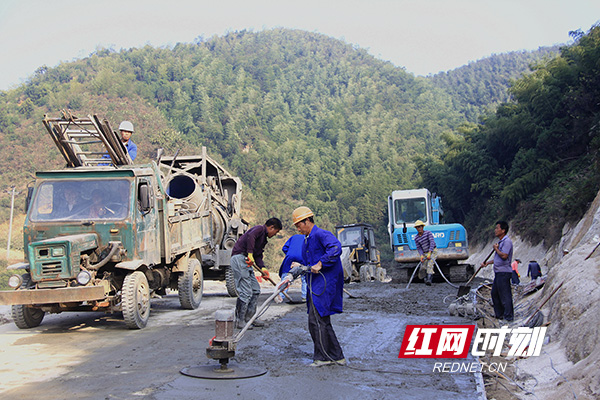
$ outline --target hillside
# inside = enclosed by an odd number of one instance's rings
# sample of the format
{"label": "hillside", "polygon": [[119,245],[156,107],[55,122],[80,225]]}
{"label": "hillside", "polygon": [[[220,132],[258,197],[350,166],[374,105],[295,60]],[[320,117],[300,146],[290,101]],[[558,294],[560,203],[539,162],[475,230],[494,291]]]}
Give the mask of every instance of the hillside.
{"label": "hillside", "polygon": [[[525,261],[520,268],[521,285],[526,285],[531,281],[526,275],[528,260],[538,260],[546,280],[542,289],[526,296],[520,295],[518,290],[512,291],[515,302],[515,326],[526,326],[530,317],[540,310],[543,315],[543,323],[547,328],[546,339],[539,357],[508,359],[515,364],[509,374],[511,381],[506,381],[494,393],[504,397],[510,393],[520,399],[553,399],[564,398],[597,399],[600,394],[600,369],[596,366],[600,355],[600,339],[597,327],[600,323],[600,233],[600,191],[582,218],[565,226],[560,240],[551,246],[534,245],[508,230],[514,244],[514,257]],[[467,261],[478,265],[486,256],[494,241],[490,240],[485,246],[479,246]],[[478,275],[492,281],[494,276],[491,268],[486,268]]]}
{"label": "hillside", "polygon": [[452,106],[450,96],[430,84],[343,42],[313,33],[277,29],[260,33],[239,32],[192,44],[178,44],[172,49],[141,48],[116,52],[102,50],[85,59],[49,68],[41,67],[28,83],[12,91],[0,94],[0,164],[8,185],[15,184],[22,190],[34,170],[59,167],[63,163],[40,122],[44,114],[57,115],[59,109],[69,107],[76,116],[94,113],[107,117],[115,126],[123,119],[131,119],[137,127],[133,139],[140,147],[142,161],[151,159],[158,147],[164,147],[168,153],[193,154],[202,145],[209,147],[209,153],[242,179],[246,190],[246,205],[251,223],[262,223],[268,216],[277,215],[289,226],[291,210],[300,204],[309,205],[320,217],[320,223],[329,229],[338,222],[369,222],[379,227],[382,243],[385,236],[386,197],[392,189],[413,187],[419,179],[413,159],[415,154],[439,154],[443,147],[438,135],[456,128],[464,119]]}
{"label": "hillside", "polygon": [[518,51],[500,54],[496,54],[450,71],[439,73],[430,78],[431,82],[451,95],[454,103],[454,107],[461,111],[470,122],[479,122],[482,115],[493,113],[499,104],[508,102],[511,98],[509,90],[513,82],[528,74],[538,65],[555,57],[559,54],[559,47],[541,47],[535,51]]}
{"label": "hillside", "polygon": [[441,135],[447,146],[441,157],[426,155],[418,161],[420,173],[427,187],[445,195],[447,208],[456,220],[462,221],[477,235],[488,230],[493,221],[500,219],[516,219],[515,230],[534,243],[544,241],[549,245],[557,242],[566,223],[578,221],[592,202],[600,187],[599,157],[600,151],[600,74],[598,68],[600,60],[600,26],[593,26],[588,33],[578,32],[572,45],[561,48],[558,56],[537,66],[533,72],[514,82],[510,89],[513,100],[499,105],[496,113],[488,114],[479,124],[466,124],[450,135]]}
{"label": "hillside", "polygon": [[[466,223],[468,229],[485,229],[487,221],[519,212],[538,218],[537,198],[542,190],[550,190],[545,199],[563,195],[574,198],[575,207],[554,221],[552,232],[557,233],[566,220],[580,217],[597,189],[596,175],[587,173],[577,180],[569,179],[578,166],[593,165],[593,148],[579,146],[579,153],[569,154],[568,168],[563,168],[558,154],[549,158],[535,151],[538,133],[527,128],[533,124],[552,127],[552,116],[519,120],[529,108],[529,94],[550,71],[543,64],[509,89],[516,100],[502,105],[482,123],[468,125],[472,111],[503,100],[508,78],[522,73],[529,61],[544,56],[546,49],[530,54],[520,52],[495,56],[431,78],[417,78],[350,45],[322,35],[295,30],[278,29],[255,33],[242,31],[190,44],[179,44],[171,49],[148,47],[118,51],[103,49],[85,59],[61,64],[55,68],[40,67],[29,82],[13,90],[0,93],[0,167],[5,178],[4,189],[14,184],[22,194],[34,170],[62,167],[63,162],[40,123],[44,114],[56,116],[61,108],[70,108],[75,115],[99,114],[116,125],[125,118],[133,121],[137,128],[133,139],[140,147],[140,161],[149,161],[160,146],[168,153],[195,154],[202,145],[209,147],[209,153],[236,175],[240,176],[245,186],[245,217],[252,223],[262,223],[268,216],[277,215],[289,227],[291,210],[304,203],[319,215],[319,224],[331,230],[336,223],[366,222],[376,226],[378,243],[387,243],[386,199],[391,190],[426,186],[443,196],[449,219]],[[0,197],[0,219],[8,216],[9,199]],[[553,141],[550,131],[542,134],[544,148]],[[508,147],[508,154],[494,154],[499,145]],[[557,240],[556,234],[531,238]],[[594,126],[586,116],[583,130]],[[551,176],[558,176],[561,180],[546,184]],[[564,128],[570,136],[573,126]],[[585,196],[576,196],[583,187]],[[546,86],[561,90],[550,82]]]}
{"label": "hillside", "polygon": [[[518,361],[518,380],[539,398],[598,396],[598,312],[600,279],[598,258],[600,250],[592,252],[600,237],[600,170],[598,166],[600,150],[600,26],[585,34],[579,35],[574,45],[561,49],[557,57],[545,61],[510,87],[510,99],[504,98],[503,86],[512,78],[510,55],[482,61],[432,78],[417,78],[352,46],[318,34],[280,29],[258,33],[238,32],[192,44],[180,44],[171,49],[142,48],[121,51],[101,50],[85,59],[49,68],[41,67],[27,84],[0,94],[0,166],[4,177],[0,202],[0,222],[7,219],[10,203],[5,188],[18,187],[17,212],[21,212],[27,185],[36,170],[62,167],[63,162],[40,122],[45,114],[55,115],[66,106],[76,115],[95,113],[107,118],[115,128],[122,119],[132,120],[137,128],[133,139],[140,147],[140,161],[149,161],[160,146],[168,153],[193,154],[206,145],[211,155],[244,182],[244,216],[254,225],[273,215],[283,219],[285,236],[294,232],[289,214],[300,203],[316,211],[318,224],[329,230],[337,223],[368,222],[378,227],[377,242],[387,251],[386,199],[390,190],[425,186],[443,195],[448,217],[466,223],[474,249],[489,248],[490,226],[497,219],[509,219],[517,253],[539,258],[547,275],[546,288],[533,296],[520,313],[530,315],[559,284],[564,285],[542,310],[549,325],[546,353],[537,359]],[[281,239],[268,246],[267,258],[273,268],[281,258]],[[529,55],[518,53],[514,69],[521,71]],[[496,110],[479,119],[475,114],[498,101]],[[487,250],[472,255],[475,264]],[[465,82],[479,82],[466,91]],[[503,70],[496,78],[493,65]],[[7,246],[3,234],[0,246]]]}

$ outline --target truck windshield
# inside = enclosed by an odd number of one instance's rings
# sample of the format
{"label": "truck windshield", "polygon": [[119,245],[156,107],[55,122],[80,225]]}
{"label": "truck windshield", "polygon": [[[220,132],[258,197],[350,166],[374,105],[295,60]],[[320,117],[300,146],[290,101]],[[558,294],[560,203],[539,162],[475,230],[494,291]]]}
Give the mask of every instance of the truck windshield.
{"label": "truck windshield", "polygon": [[427,223],[425,198],[413,198],[411,199],[396,199],[394,203],[395,213],[395,224],[409,223],[413,223],[419,220]]}
{"label": "truck windshield", "polygon": [[355,246],[361,243],[361,227],[355,228],[346,228],[342,230],[338,231],[338,239],[342,246]]}
{"label": "truck windshield", "polygon": [[35,221],[84,220],[118,220],[126,218],[129,210],[130,188],[130,182],[125,179],[87,179],[85,180],[67,180],[45,181],[39,186],[31,203],[30,212],[30,220]]}

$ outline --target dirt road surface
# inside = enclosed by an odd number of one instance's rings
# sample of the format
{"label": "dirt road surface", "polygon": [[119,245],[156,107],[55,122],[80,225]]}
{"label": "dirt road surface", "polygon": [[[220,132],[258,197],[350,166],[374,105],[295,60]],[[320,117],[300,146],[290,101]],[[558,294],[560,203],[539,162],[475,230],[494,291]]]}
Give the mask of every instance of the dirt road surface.
{"label": "dirt road surface", "polygon": [[[332,316],[332,322],[349,363],[349,367],[337,366],[311,367],[313,346],[307,329],[306,304],[273,304],[264,315],[267,325],[248,332],[238,346],[232,366],[267,369],[267,373],[259,377],[233,380],[208,380],[181,375],[181,369],[201,365],[219,365],[204,355],[209,339],[214,336],[214,311],[235,308],[235,299],[228,297],[223,283],[207,282],[202,303],[198,310],[181,310],[176,292],[154,301],[148,326],[141,330],[127,330],[119,315],[113,316],[97,313],[70,313],[47,315],[39,328],[19,331],[12,323],[0,326],[0,397],[4,399],[38,398],[43,399],[270,399],[329,398],[360,399],[484,399],[480,374],[433,372],[434,362],[451,360],[397,358],[406,324],[467,324],[471,321],[448,315],[444,297],[455,294],[457,290],[441,282],[430,287],[414,283],[407,291],[404,284],[380,283],[346,285],[348,291],[359,298],[344,298],[344,314]],[[291,297],[300,299],[299,287],[290,289]],[[273,289],[264,285],[261,303]]]}

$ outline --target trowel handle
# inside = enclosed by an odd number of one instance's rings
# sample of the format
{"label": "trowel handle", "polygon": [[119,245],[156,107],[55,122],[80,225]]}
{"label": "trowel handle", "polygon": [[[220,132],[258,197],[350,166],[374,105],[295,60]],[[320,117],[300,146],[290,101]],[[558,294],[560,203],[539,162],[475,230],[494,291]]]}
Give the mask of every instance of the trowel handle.
{"label": "trowel handle", "polygon": [[[478,269],[476,271],[467,282],[465,286],[468,286],[479,272],[484,266],[480,265]],[[495,251],[496,250],[492,250],[488,256],[486,258],[483,263],[486,263]]]}
{"label": "trowel handle", "polygon": [[492,249],[492,250],[486,258],[483,263],[487,262],[492,255],[493,253],[494,255],[495,249]]}

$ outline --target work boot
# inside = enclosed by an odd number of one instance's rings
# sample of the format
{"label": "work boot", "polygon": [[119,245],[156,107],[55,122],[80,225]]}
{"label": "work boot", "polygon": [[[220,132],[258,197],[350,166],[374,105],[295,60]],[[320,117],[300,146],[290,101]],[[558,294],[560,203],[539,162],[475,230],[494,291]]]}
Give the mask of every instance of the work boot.
{"label": "work boot", "polygon": [[427,274],[426,279],[425,277],[425,282],[427,286],[431,286],[432,282],[432,274]]}
{"label": "work boot", "polygon": [[[258,299],[258,295],[253,295],[250,300],[248,304],[247,310],[245,315],[245,319],[246,323],[253,317],[256,312]],[[264,325],[265,324],[257,319],[251,324],[254,326],[259,327],[263,327]]]}
{"label": "work boot", "polygon": [[335,361],[326,360],[328,361],[320,360],[315,360],[314,362],[309,365],[312,367],[318,367],[326,365],[330,365],[335,363]]}
{"label": "work boot", "polygon": [[245,317],[247,313],[248,305],[248,304],[244,302],[240,299],[238,298],[236,303],[235,316],[235,327],[239,329],[243,329],[245,325]]}

